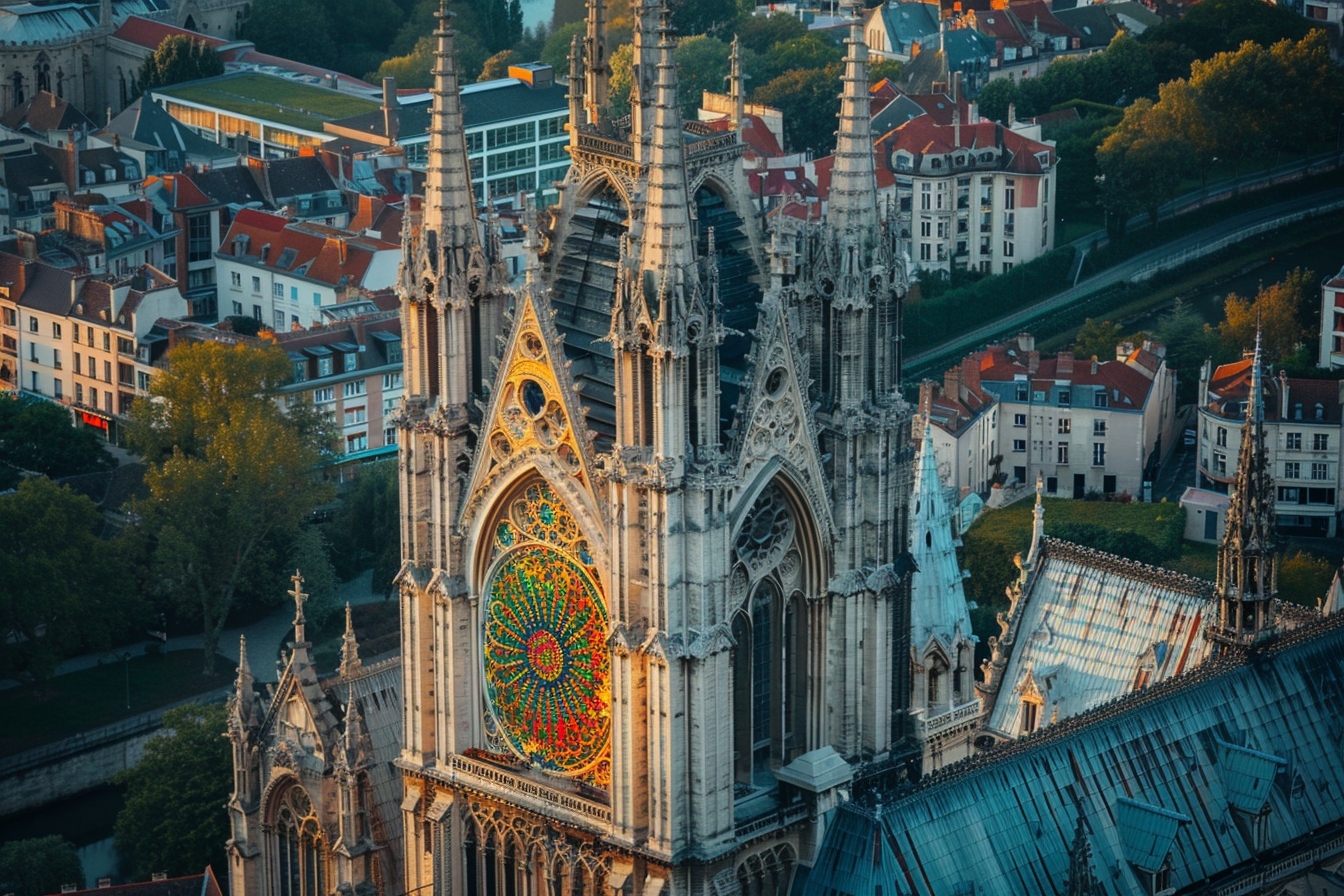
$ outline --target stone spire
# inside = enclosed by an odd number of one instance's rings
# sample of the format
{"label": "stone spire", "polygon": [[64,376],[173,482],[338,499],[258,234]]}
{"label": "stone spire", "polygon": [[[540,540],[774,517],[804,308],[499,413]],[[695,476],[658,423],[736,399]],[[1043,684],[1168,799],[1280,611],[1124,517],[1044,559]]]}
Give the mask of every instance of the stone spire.
{"label": "stone spire", "polygon": [[1091,847],[1087,837],[1087,829],[1083,812],[1080,805],[1074,839],[1069,852],[1068,876],[1065,883],[1065,896],[1100,896],[1105,892],[1093,874],[1091,859]]}
{"label": "stone spire", "polygon": [[456,249],[464,266],[470,249],[479,243],[475,220],[476,210],[472,193],[464,132],[459,82],[456,70],[453,44],[454,32],[451,28],[447,0],[440,0],[433,75],[432,108],[425,194],[424,229],[437,232],[438,247],[450,258]]}
{"label": "stone spire", "polygon": [[584,38],[576,32],[573,36],[569,53],[569,83],[567,95],[572,133],[576,133],[584,121],[586,72],[583,56]]}
{"label": "stone spire", "polygon": [[931,425],[926,426],[916,467],[913,492],[909,506],[909,550],[918,570],[912,579],[911,604],[912,647],[922,649],[930,637],[936,637],[946,645],[952,645],[957,638],[971,634],[971,626],[951,529],[951,515],[938,474]]}
{"label": "stone spire", "polygon": [[851,233],[874,234],[877,228],[876,185],[868,78],[868,53],[862,32],[861,6],[851,7],[852,15],[844,68],[837,140],[831,177],[827,219],[838,234]]}
{"label": "stone spire", "polygon": [[656,76],[652,106],[653,121],[641,242],[640,269],[644,274],[641,282],[645,299],[654,315],[666,318],[672,312],[663,298],[682,285],[684,277],[694,258],[686,181],[684,139],[673,56],[674,47],[667,9],[664,5],[658,33]]}
{"label": "stone spire", "polygon": [[1251,381],[1234,485],[1232,490],[1225,535],[1219,551],[1216,588],[1220,603],[1220,614],[1213,637],[1225,644],[1249,644],[1273,631],[1278,562],[1275,528],[1275,488],[1267,451],[1264,423],[1261,335],[1258,327],[1251,372]]}
{"label": "stone spire", "polygon": [[735,35],[731,44],[729,61],[730,65],[730,70],[728,78],[728,93],[732,106],[732,125],[740,131],[743,127],[745,115],[745,74],[742,67],[742,58],[739,38]]}
{"label": "stone spire", "polygon": [[291,578],[293,589],[289,594],[293,598],[296,609],[296,615],[293,622],[295,647],[307,646],[305,618],[303,607],[309,596],[303,592],[302,587],[304,579],[298,569]]}
{"label": "stone spire", "polygon": [[234,705],[234,715],[243,728],[249,727],[256,721],[254,713],[255,705],[254,680],[247,656],[245,635],[240,635],[239,652],[239,660],[235,684]]}
{"label": "stone spire", "polygon": [[1027,564],[1034,564],[1038,558],[1042,540],[1044,536],[1043,479],[1039,471],[1036,488],[1035,504],[1033,510],[1033,525],[1032,538],[1027,557]]}
{"label": "stone spire", "polygon": [[604,14],[605,0],[587,0],[587,15],[584,41],[585,80],[583,92],[587,123],[601,129],[605,124],[610,70],[606,56],[606,38]]}
{"label": "stone spire", "polygon": [[362,668],[357,641],[353,626],[351,607],[348,602],[345,607],[345,630],[343,636],[341,655],[340,672],[341,676],[347,680]]}

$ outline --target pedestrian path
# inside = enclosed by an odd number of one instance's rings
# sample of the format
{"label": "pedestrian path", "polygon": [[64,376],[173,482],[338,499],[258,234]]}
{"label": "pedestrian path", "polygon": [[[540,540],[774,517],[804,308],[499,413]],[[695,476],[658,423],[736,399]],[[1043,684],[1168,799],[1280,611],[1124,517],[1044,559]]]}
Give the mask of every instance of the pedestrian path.
{"label": "pedestrian path", "polygon": [[[236,664],[239,658],[239,636],[246,635],[250,664],[255,679],[262,683],[278,681],[278,667],[273,660],[279,656],[280,649],[292,639],[294,610],[287,602],[265,618],[247,624],[226,629],[221,635],[217,649],[219,654]],[[119,662],[128,651],[132,656],[141,656],[147,645],[159,645],[162,650],[201,650],[204,643],[202,634],[196,633],[169,638],[165,645],[154,639],[120,646],[113,650],[68,658],[57,668],[56,676]],[[367,571],[338,588],[338,605],[350,604],[354,606],[377,603],[385,599],[382,591],[372,589],[372,571]],[[11,679],[0,679],[0,690],[16,687],[21,683]]]}

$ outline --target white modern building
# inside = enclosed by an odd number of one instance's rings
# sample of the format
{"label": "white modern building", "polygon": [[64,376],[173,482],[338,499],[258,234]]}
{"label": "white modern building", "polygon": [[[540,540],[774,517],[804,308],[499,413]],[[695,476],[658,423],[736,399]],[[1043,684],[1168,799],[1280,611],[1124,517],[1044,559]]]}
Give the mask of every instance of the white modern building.
{"label": "white modern building", "polygon": [[1337,369],[1344,366],[1344,267],[1337,274],[1324,280],[1322,285],[1321,304],[1321,325],[1318,366],[1327,369]]}

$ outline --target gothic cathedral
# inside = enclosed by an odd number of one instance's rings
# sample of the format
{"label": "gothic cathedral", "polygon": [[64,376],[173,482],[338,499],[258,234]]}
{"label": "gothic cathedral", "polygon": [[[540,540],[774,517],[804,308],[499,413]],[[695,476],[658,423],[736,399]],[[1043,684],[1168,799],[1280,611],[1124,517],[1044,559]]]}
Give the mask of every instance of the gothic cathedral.
{"label": "gothic cathedral", "polygon": [[812,862],[826,814],[862,774],[889,768],[906,733],[911,661],[906,507],[910,484],[909,409],[900,394],[902,300],[908,283],[889,217],[877,202],[865,52],[856,18],[847,42],[837,146],[826,224],[794,222],[765,235],[741,167],[742,78],[732,78],[737,130],[716,131],[682,118],[666,0],[637,0],[630,115],[610,117],[602,0],[590,0],[586,36],[575,40],[570,66],[570,170],[557,205],[532,226],[526,284],[509,285],[490,229],[479,226],[470,184],[450,18],[440,9],[426,196],[407,224],[399,285],[406,347],[406,398],[401,424],[403,741],[404,892],[530,896],[787,893]]}

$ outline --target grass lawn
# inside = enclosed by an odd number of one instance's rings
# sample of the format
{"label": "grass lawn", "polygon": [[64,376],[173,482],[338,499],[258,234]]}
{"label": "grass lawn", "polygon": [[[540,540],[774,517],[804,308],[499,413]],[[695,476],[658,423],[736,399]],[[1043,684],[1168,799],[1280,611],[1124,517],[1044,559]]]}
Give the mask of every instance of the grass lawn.
{"label": "grass lawn", "polygon": [[160,89],[155,92],[187,101],[216,107],[229,112],[318,132],[322,131],[322,122],[350,117],[379,109],[378,103],[364,98],[260,73],[246,73]]}
{"label": "grass lawn", "polygon": [[[231,684],[236,667],[224,657],[217,657],[214,676],[202,676],[203,651],[185,650],[156,655],[133,656],[128,664],[117,662],[52,678],[42,690],[29,686],[0,691],[0,718],[7,720],[0,732],[0,756],[7,756],[93,728],[138,715]],[[126,704],[128,670],[130,687],[130,710]]]}

